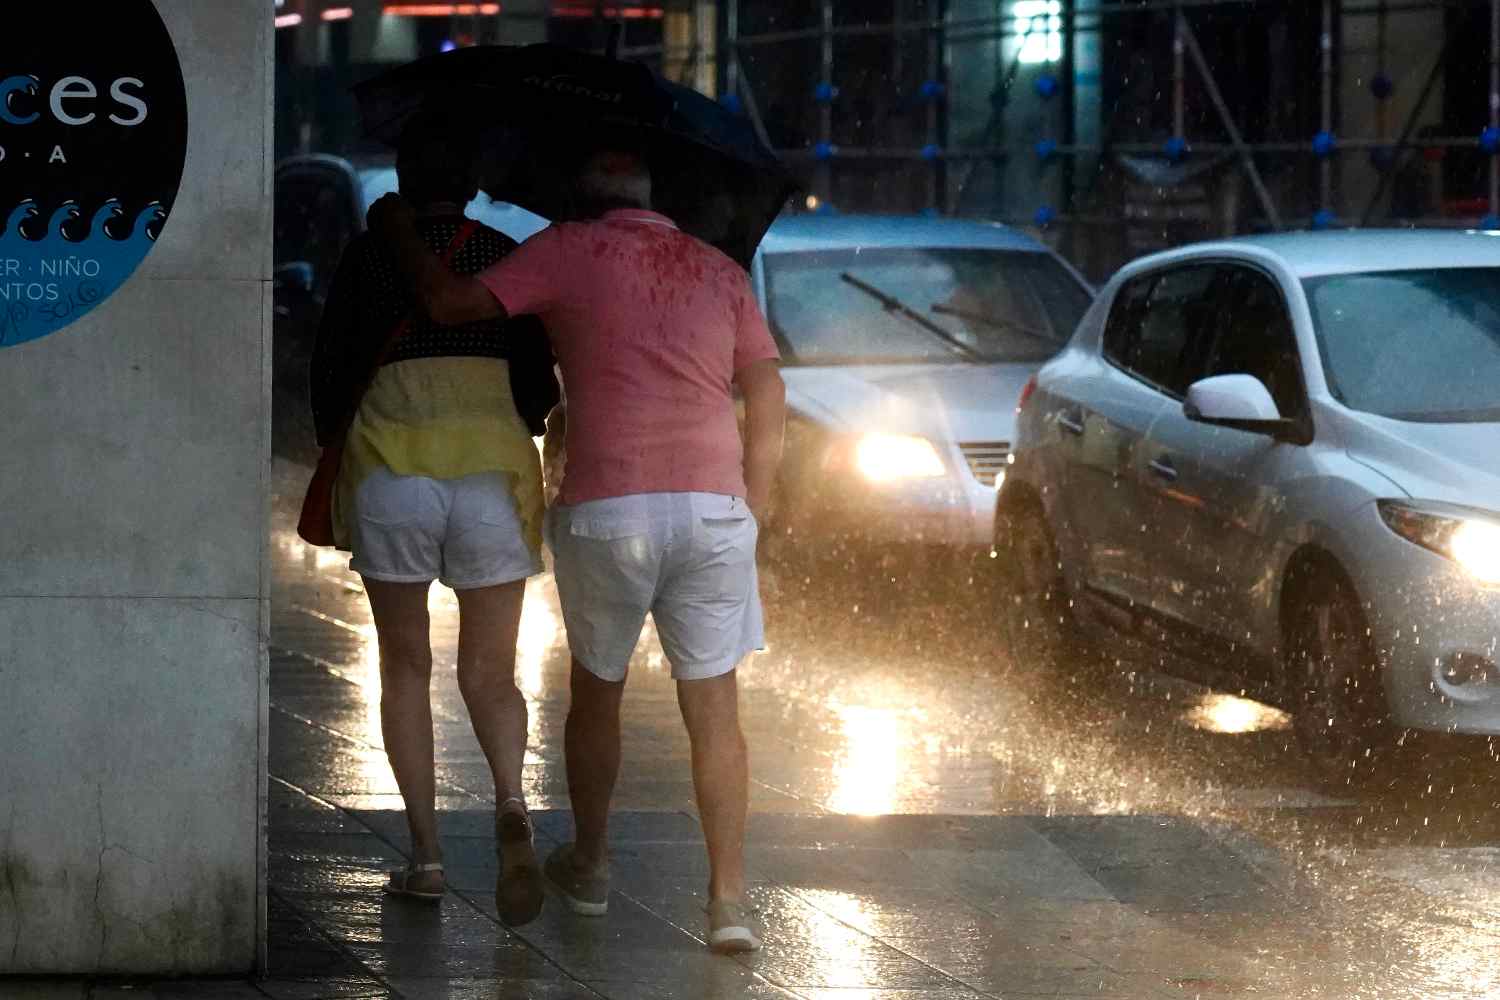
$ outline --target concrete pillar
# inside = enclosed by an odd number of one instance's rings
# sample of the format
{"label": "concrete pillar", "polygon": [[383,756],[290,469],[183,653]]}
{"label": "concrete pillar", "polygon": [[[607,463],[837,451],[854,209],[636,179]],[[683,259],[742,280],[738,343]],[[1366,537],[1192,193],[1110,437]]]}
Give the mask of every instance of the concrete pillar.
{"label": "concrete pillar", "polygon": [[[187,94],[187,148],[180,188],[155,245],[125,283],[75,323],[0,351],[0,909],[0,973],[225,973],[250,971],[263,951],[268,589],[266,568],[269,452],[272,5],[264,0],[147,0],[155,4],[175,46]],[[133,54],[95,37],[99,67],[127,65]],[[76,14],[64,42],[80,46],[96,28],[94,16]],[[0,199],[14,200],[16,186],[0,161]],[[0,123],[0,144],[22,148],[16,127]],[[92,169],[117,178],[122,164],[100,156]],[[66,71],[86,75],[94,62],[81,54]],[[0,41],[6,65],[30,58]]]}

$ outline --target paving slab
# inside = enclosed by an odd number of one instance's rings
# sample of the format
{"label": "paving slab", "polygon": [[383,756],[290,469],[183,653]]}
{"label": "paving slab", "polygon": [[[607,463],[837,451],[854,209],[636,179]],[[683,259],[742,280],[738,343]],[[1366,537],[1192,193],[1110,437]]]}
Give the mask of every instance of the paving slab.
{"label": "paving slab", "polygon": [[[273,533],[270,846],[271,970],[256,986],[268,998],[357,997],[549,1000],[998,1000],[1048,996],[1081,998],[1482,997],[1500,982],[1496,928],[1453,918],[1443,942],[1461,958],[1436,953],[1432,937],[1408,936],[1393,922],[1355,920],[1365,883],[1339,882],[1286,845],[1305,843],[1242,818],[1274,816],[1288,828],[1356,822],[1357,805],[1317,795],[1282,758],[1284,732],[1216,737],[1203,730],[1181,685],[1028,675],[996,662],[987,641],[951,613],[984,597],[958,592],[950,608],[892,588],[874,600],[800,593],[791,579],[772,598],[772,650],[741,668],[742,720],[753,752],[747,854],[752,900],[767,931],[764,952],[732,959],[710,955],[704,944],[707,860],[691,784],[689,750],[659,644],[649,628],[632,663],[623,716],[625,759],[611,823],[614,883],[606,918],[577,918],[551,897],[534,924],[504,928],[494,907],[493,787],[455,682],[456,618],[452,594],[433,588],[433,700],[439,823],[452,892],[436,908],[383,898],[379,886],[407,849],[406,820],[381,747],[377,650],[362,592],[344,557],[307,548],[291,533],[287,515],[306,481],[277,467],[288,488]],[[561,733],[568,706],[568,661],[551,578],[529,583],[516,671],[532,720],[523,780],[543,853],[572,836]],[[1445,855],[1464,871],[1436,875],[1423,845],[1402,841],[1406,826],[1363,841],[1369,859],[1406,874],[1405,882],[1483,903],[1493,858],[1483,848]]]}

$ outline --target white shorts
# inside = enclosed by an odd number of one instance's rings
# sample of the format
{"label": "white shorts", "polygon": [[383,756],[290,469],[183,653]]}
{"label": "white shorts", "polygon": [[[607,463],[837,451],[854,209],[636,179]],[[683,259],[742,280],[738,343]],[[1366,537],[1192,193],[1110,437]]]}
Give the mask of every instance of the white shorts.
{"label": "white shorts", "polygon": [[593,674],[611,683],[623,680],[648,612],[652,615],[675,680],[707,679],[732,671],[749,653],[765,645],[756,566],[757,524],[741,498],[709,493],[652,493],[591,501],[573,506],[556,506],[548,512],[547,535],[556,560],[554,569],[569,645],[573,657]]}
{"label": "white shorts", "polygon": [[538,555],[529,545],[506,475],[499,473],[483,473],[452,480],[397,475],[381,467],[370,473],[355,491],[351,524],[351,569],[366,577],[384,582],[429,583],[436,579],[455,590],[474,589],[516,581],[536,574],[543,570]]}

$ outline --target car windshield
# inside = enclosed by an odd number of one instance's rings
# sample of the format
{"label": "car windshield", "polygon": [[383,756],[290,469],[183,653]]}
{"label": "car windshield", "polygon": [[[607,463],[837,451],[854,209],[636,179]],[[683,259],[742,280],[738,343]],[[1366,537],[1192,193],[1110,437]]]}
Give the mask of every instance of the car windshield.
{"label": "car windshield", "polygon": [[967,248],[884,248],[767,253],[765,258],[768,316],[789,364],[985,362],[1042,362],[1059,351],[1090,304],[1090,294],[1060,263],[1045,253]]}
{"label": "car windshield", "polygon": [[1333,395],[1350,408],[1399,420],[1419,422],[1465,422],[1500,421],[1500,322],[1500,268],[1452,268],[1328,276],[1304,281],[1328,382]]}
{"label": "car windshield", "polygon": [[[520,242],[549,225],[546,218],[509,203],[495,200],[481,192],[464,208],[466,215]],[[366,207],[383,195],[397,190],[396,170],[392,167],[370,167],[360,171],[359,175]]]}

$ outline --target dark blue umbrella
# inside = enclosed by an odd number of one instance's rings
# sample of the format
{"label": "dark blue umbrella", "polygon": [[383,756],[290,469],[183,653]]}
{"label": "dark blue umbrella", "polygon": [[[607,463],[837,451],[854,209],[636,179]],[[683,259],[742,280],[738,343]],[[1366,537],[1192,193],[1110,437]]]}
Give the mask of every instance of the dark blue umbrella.
{"label": "dark blue umbrella", "polygon": [[569,215],[570,193],[556,183],[581,154],[601,145],[628,145],[643,149],[651,163],[656,206],[689,232],[716,246],[747,267],[762,236],[795,188],[788,173],[746,120],[699,92],[663,79],[642,65],[552,45],[471,47],[429,57],[388,72],[354,88],[367,134],[393,144],[407,123],[420,114],[436,114],[477,140],[488,155],[485,188],[490,195],[555,219]]}

